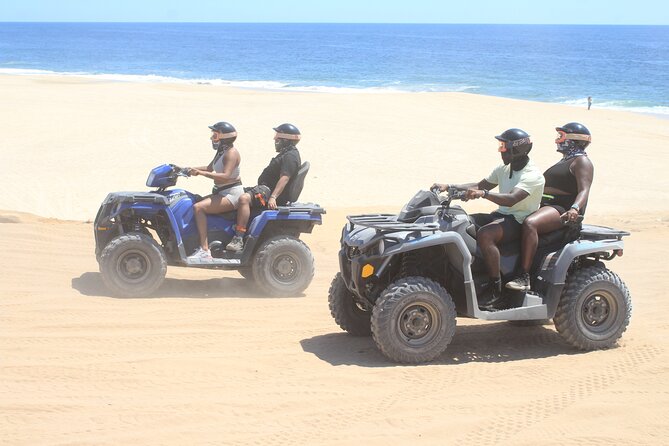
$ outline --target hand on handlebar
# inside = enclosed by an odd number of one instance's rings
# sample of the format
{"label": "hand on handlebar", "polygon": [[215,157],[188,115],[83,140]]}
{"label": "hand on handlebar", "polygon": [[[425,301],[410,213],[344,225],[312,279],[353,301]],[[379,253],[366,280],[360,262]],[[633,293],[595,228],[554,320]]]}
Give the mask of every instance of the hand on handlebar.
{"label": "hand on handlebar", "polygon": [[465,198],[468,200],[481,198],[485,195],[485,191],[477,189],[471,188],[466,191],[466,193]]}
{"label": "hand on handlebar", "polygon": [[174,174],[178,176],[185,176],[187,177],[191,175],[190,171],[193,169],[187,167],[183,168],[178,166],[174,164],[169,164],[172,168]]}
{"label": "hand on handlebar", "polygon": [[448,185],[446,184],[435,183],[430,187],[430,191],[437,193],[446,191],[448,187]]}

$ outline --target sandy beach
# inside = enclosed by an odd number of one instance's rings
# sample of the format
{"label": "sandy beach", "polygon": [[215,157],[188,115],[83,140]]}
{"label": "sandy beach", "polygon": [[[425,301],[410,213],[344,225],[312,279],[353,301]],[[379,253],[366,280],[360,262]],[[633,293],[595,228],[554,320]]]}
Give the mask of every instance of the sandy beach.
{"label": "sandy beach", "polygon": [[[423,444],[430,445],[664,445],[669,441],[669,366],[669,308],[665,259],[669,246],[669,182],[665,173],[669,160],[669,121],[654,116],[456,93],[310,93],[246,90],[207,85],[114,82],[82,77],[0,76],[1,122],[0,154],[5,161],[0,198],[0,440],[2,444],[184,444],[275,445]],[[479,181],[500,161],[493,136],[510,127],[521,127],[533,136],[532,160],[543,169],[557,161],[554,127],[574,120],[586,124],[594,136],[589,154],[596,168],[586,222],[629,230],[624,255],[609,265],[631,289],[634,308],[631,323],[617,348],[583,354],[564,343],[552,325],[524,327],[459,319],[453,343],[435,363],[404,367],[387,361],[370,338],[356,338],[341,332],[329,313],[326,292],[336,271],[340,232],[347,214],[371,211],[396,212],[418,190],[435,182]],[[101,281],[94,253],[92,221],[104,196],[110,191],[143,190],[148,171],[157,164],[203,165],[212,159],[208,125],[224,119],[237,126],[243,182],[251,186],[274,152],[272,127],[290,121],[302,130],[301,155],[312,164],[300,201],[317,202],[327,209],[323,225],[303,237],[315,256],[316,276],[303,297],[273,298],[260,295],[237,273],[169,267],[165,284],[149,299],[114,299]],[[205,195],[212,185],[205,178],[182,179],[179,186]],[[493,204],[481,200],[465,205],[468,211],[494,210]]]}

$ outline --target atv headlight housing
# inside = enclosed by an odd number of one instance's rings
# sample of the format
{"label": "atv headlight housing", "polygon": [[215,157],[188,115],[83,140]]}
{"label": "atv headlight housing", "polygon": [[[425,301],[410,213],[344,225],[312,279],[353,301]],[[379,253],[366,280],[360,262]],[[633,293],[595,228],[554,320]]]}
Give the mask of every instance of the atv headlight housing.
{"label": "atv headlight housing", "polygon": [[371,244],[364,248],[363,253],[368,256],[375,256],[382,255],[385,249],[385,244],[384,239],[380,239],[379,241]]}
{"label": "atv headlight housing", "polygon": [[360,255],[360,250],[358,247],[354,246],[347,245],[345,250],[347,258],[350,260]]}

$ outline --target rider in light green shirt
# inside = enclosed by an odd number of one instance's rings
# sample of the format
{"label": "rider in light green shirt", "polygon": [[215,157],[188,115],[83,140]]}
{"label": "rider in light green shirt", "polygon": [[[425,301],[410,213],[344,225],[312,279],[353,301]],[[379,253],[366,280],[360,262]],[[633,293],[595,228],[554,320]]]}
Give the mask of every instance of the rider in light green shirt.
{"label": "rider in light green shirt", "polygon": [[[449,186],[467,190],[467,199],[484,198],[498,205],[498,209],[490,214],[471,214],[478,229],[476,238],[487,267],[489,276],[488,293],[490,297],[486,303],[480,303],[481,309],[489,311],[497,309],[502,302],[499,244],[520,239],[522,231],[522,222],[530,214],[539,208],[545,181],[542,173],[530,162],[528,154],[533,146],[528,133],[514,127],[495,137],[499,142],[498,151],[501,153],[503,164],[494,169],[489,176],[477,183],[469,183]],[[448,190],[449,184],[433,184],[442,191]],[[498,192],[491,192],[495,187],[499,187]]]}

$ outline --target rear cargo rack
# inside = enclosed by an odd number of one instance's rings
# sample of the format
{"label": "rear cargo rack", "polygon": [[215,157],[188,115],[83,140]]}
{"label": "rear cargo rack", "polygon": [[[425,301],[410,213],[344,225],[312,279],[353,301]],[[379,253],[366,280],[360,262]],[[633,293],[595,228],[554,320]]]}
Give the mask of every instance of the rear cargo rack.
{"label": "rear cargo rack", "polygon": [[628,236],[631,234],[629,232],[625,231],[602,226],[583,224],[580,233],[581,239],[594,240],[599,240],[614,239],[621,240],[623,236]]}
{"label": "rear cargo rack", "polygon": [[306,213],[310,215],[316,215],[325,214],[326,212],[324,208],[317,204],[311,203],[293,203],[286,206],[278,206],[278,214],[283,215],[295,213]]}

